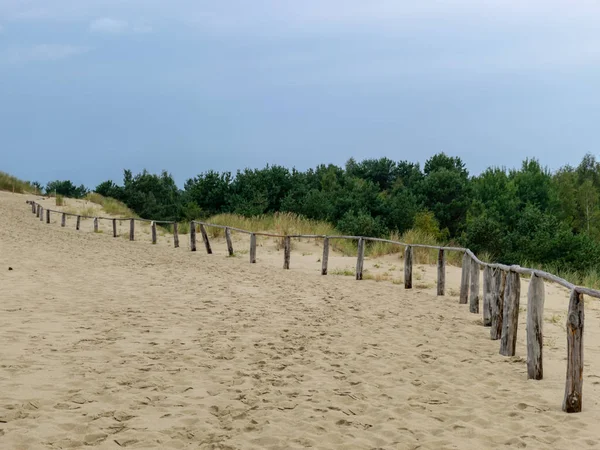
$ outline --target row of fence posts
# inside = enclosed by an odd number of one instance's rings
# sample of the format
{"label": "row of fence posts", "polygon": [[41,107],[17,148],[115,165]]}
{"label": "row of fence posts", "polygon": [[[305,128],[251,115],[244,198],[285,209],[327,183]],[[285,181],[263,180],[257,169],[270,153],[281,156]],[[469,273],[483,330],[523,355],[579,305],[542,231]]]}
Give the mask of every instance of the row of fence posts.
{"label": "row of fence posts", "polygon": [[[45,209],[40,205],[34,202],[31,202],[32,211],[42,222],[45,216],[45,222],[49,225],[51,217],[51,210]],[[151,231],[151,240],[152,244],[157,244],[157,227],[156,222],[151,221],[150,225]],[[179,248],[178,224],[173,222],[172,227],[175,248]],[[130,223],[129,232],[129,241],[135,241],[135,219],[128,219]],[[114,238],[118,237],[117,222],[122,220],[113,218],[106,220],[111,220],[112,224],[112,234]],[[61,227],[66,227],[66,221],[67,215],[73,215],[62,212],[55,212],[61,215]],[[99,222],[100,218],[94,216],[93,221],[93,226],[94,232],[99,233]],[[82,215],[76,215],[76,230],[80,230]]]}
{"label": "row of fence posts", "polygon": [[[520,274],[513,270],[505,270],[484,266],[483,275],[483,299],[482,306],[483,326],[490,327],[490,339],[500,341],[500,354],[506,356],[515,356],[518,325],[520,294]],[[565,412],[580,412],[582,408],[584,302],[583,295],[575,290],[571,291],[567,322],[567,371],[565,393],[562,407]],[[528,291],[527,318],[527,379],[539,380],[543,379],[543,313],[545,297],[544,280],[532,273]],[[470,313],[480,313],[480,265],[466,251],[463,255],[459,299],[460,304],[469,304]],[[190,224],[190,251],[196,251],[196,227],[198,226],[207,254],[213,254],[211,244],[204,224],[193,221]],[[445,296],[445,249],[439,249],[437,263],[437,296]],[[407,245],[404,254],[404,285],[406,289],[412,289],[413,246]],[[365,250],[365,239],[361,237],[358,241],[357,249],[356,280],[362,280]],[[327,275],[328,269],[330,238],[324,236],[321,275]],[[284,260],[283,269],[290,269],[291,249],[292,245],[290,236],[283,236]],[[250,263],[256,263],[256,253],[257,237],[256,233],[250,233],[250,248],[249,253]],[[234,252],[230,228],[225,226],[225,233],[228,255],[234,257]],[[32,201],[32,211],[43,221],[44,217],[44,207]],[[173,223],[174,247],[179,247],[178,224]],[[130,219],[130,228],[129,239],[133,242],[135,235],[135,219]],[[152,243],[156,244],[156,222],[151,222]],[[117,237],[116,219],[112,219],[113,236]],[[62,212],[61,226],[66,227],[66,214]],[[98,218],[94,218],[94,231],[98,233]],[[46,223],[50,223],[50,210],[46,209]],[[76,229],[79,231],[81,216],[77,216]]]}

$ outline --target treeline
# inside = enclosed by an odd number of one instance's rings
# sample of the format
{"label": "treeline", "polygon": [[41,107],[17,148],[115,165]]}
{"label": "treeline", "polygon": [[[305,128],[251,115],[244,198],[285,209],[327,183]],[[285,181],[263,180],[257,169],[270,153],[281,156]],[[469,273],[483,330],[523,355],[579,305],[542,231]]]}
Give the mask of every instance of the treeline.
{"label": "treeline", "polygon": [[[525,160],[519,169],[490,168],[478,176],[471,176],[461,159],[440,153],[427,160],[424,166],[406,161],[396,162],[386,158],[357,161],[350,159],[345,166],[323,165],[304,171],[269,165],[262,169],[247,169],[236,173],[208,171],[186,181],[182,190],[168,173],[152,174],[145,171],[135,175],[125,169],[122,186],[108,180],[95,187],[97,193],[120,200],[142,217],[160,220],[189,220],[224,213],[252,216],[284,211],[331,223],[344,233],[356,235],[383,236],[395,231],[401,233],[414,227],[435,235],[440,241],[452,241],[468,247],[477,253],[486,252],[495,260],[510,264],[541,264],[581,271],[600,266],[600,165],[592,155],[586,155],[578,167],[565,166],[553,174],[536,160]],[[85,195],[86,188],[69,186],[78,195]],[[59,181],[50,186],[66,197],[72,194],[61,192]]]}

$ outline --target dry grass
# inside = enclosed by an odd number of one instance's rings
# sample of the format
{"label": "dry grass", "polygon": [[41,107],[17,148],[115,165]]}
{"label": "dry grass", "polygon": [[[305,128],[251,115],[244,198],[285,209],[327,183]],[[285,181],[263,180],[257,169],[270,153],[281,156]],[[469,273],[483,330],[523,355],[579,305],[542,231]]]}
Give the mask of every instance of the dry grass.
{"label": "dry grass", "polygon": [[29,193],[42,194],[32,186],[29,182],[21,180],[16,177],[4,172],[0,171],[0,190],[3,190],[16,193]]}
{"label": "dry grass", "polygon": [[110,215],[118,217],[134,218],[139,217],[128,208],[125,204],[119,201],[109,197],[105,197],[97,193],[93,192],[86,195],[85,200],[100,205],[105,212]]}

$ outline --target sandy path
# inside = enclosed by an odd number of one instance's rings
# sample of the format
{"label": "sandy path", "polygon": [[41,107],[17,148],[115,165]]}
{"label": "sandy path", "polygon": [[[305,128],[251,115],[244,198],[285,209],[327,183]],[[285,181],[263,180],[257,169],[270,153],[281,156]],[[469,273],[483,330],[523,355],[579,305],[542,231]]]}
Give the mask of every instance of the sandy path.
{"label": "sandy path", "polygon": [[[545,330],[546,379],[540,382],[526,381],[524,326],[520,329],[517,358],[500,357],[497,342],[491,342],[479,316],[473,315],[452,296],[438,298],[426,280],[434,280],[434,270],[422,269],[423,288],[409,292],[389,282],[355,281],[349,277],[318,275],[318,247],[312,255],[292,254],[292,271],[281,271],[282,254],[265,244],[257,265],[248,264],[246,256],[225,259],[219,242],[214,256],[171,248],[166,244],[156,246],[42,223],[31,214],[23,196],[0,193],[0,337],[3,342],[0,365],[0,448],[15,449],[53,448],[208,448],[219,449],[356,448],[441,449],[458,448],[595,448],[599,445],[600,349],[597,303],[586,302],[584,413],[569,416],[560,411],[564,386],[565,358],[563,323],[567,300],[564,290],[548,287]],[[457,288],[458,269],[449,268],[448,285]],[[368,261],[367,267],[395,264],[385,257],[381,262]],[[352,258],[336,263],[352,267]],[[522,284],[524,307],[527,284]]]}

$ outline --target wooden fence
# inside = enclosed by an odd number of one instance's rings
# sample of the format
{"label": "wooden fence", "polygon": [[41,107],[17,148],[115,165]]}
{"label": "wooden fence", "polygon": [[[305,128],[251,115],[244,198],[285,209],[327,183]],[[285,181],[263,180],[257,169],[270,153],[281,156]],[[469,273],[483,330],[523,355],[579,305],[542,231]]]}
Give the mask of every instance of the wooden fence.
{"label": "wooden fence", "polygon": [[[531,276],[528,292],[526,325],[527,335],[527,367],[528,379],[539,380],[543,379],[543,314],[545,293],[544,280],[556,283],[571,290],[566,327],[567,335],[567,367],[565,391],[562,410],[569,413],[582,411],[584,302],[583,294],[600,299],[600,292],[573,284],[547,272],[522,267],[482,262],[468,248],[448,247],[404,243],[392,240],[360,236],[284,235],[251,231],[193,220],[190,224],[190,250],[196,252],[196,230],[198,226],[207,254],[213,254],[206,227],[223,228],[230,257],[234,254],[231,231],[250,235],[249,263],[256,263],[256,236],[264,236],[284,239],[284,269],[290,269],[291,238],[311,238],[323,240],[323,250],[321,274],[327,275],[328,268],[329,244],[332,239],[357,240],[356,280],[362,280],[365,242],[383,242],[405,247],[404,284],[406,289],[412,289],[413,248],[438,249],[437,274],[437,296],[445,295],[445,257],[447,252],[463,252],[459,304],[469,304],[470,313],[480,313],[480,274],[483,267],[482,311],[483,325],[490,328],[490,339],[500,341],[500,355],[514,356],[516,344],[519,314],[520,288],[520,275]],[[66,227],[66,216],[76,216],[76,230],[80,229],[81,219],[94,219],[94,231],[98,231],[99,220],[107,220],[112,222],[113,237],[117,237],[116,220],[130,221],[129,238],[132,242],[135,238],[135,221],[150,222],[152,243],[156,243],[156,224],[173,224],[173,240],[175,248],[179,247],[178,223],[167,221],[156,221],[134,218],[121,219],[85,216],[47,209],[33,201],[26,201],[31,205],[32,211],[40,220],[50,224],[50,214],[61,214],[61,226]]]}

